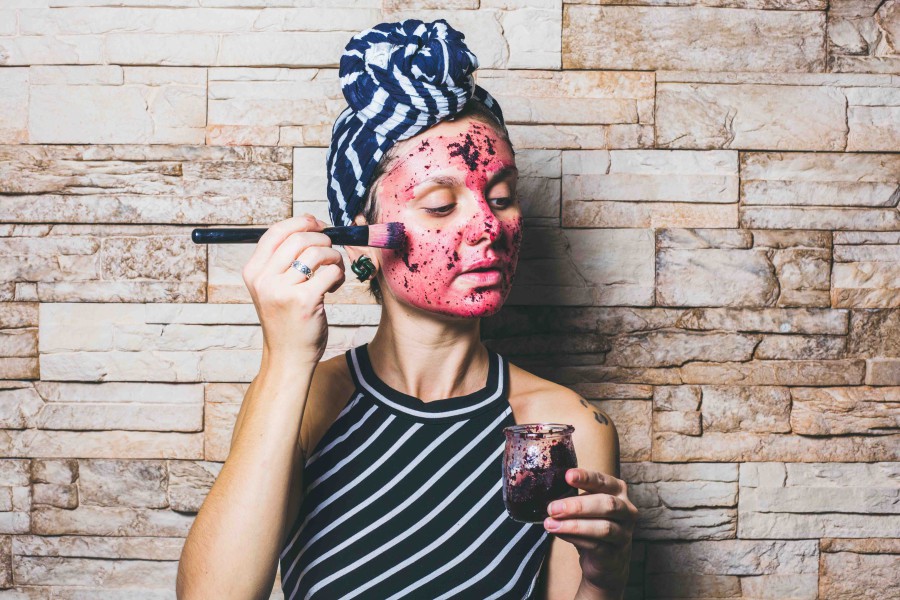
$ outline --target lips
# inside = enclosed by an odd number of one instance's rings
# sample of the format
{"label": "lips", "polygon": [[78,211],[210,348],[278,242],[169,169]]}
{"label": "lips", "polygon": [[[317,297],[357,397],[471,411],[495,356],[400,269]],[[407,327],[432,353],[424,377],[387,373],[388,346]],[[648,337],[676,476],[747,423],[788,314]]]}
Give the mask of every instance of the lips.
{"label": "lips", "polygon": [[473,264],[467,269],[463,272],[482,272],[494,270],[501,270],[501,262],[496,260],[484,260]]}

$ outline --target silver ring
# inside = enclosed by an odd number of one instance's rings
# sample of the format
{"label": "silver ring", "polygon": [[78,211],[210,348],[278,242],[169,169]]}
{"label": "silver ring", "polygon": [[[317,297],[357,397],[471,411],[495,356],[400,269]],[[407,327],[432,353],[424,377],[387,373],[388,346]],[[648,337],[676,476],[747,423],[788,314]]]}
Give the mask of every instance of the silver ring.
{"label": "silver ring", "polygon": [[312,279],[313,273],[309,267],[305,264],[298,260],[294,260],[291,264],[291,267],[307,276],[307,280]]}

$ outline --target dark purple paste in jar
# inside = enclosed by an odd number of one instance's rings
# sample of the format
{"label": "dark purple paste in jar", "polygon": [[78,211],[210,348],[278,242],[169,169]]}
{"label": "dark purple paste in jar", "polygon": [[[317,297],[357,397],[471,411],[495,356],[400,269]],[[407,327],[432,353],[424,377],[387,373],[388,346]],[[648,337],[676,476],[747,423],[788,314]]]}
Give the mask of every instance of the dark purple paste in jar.
{"label": "dark purple paste in jar", "polygon": [[517,521],[536,523],[541,522],[547,517],[547,505],[554,500],[578,495],[578,489],[569,485],[565,479],[565,474],[570,469],[578,466],[570,435],[566,434],[559,435],[538,433],[533,437],[511,441],[505,455],[507,476],[504,487],[504,501],[510,516]]}

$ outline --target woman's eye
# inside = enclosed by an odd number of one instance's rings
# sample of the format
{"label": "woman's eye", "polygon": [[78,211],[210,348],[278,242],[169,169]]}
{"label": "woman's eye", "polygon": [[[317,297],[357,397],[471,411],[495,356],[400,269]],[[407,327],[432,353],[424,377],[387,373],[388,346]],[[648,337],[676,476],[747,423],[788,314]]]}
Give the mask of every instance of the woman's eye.
{"label": "woman's eye", "polygon": [[509,197],[503,197],[501,198],[492,198],[491,200],[499,203],[503,208],[510,206],[513,202],[513,198]]}
{"label": "woman's eye", "polygon": [[446,206],[435,208],[425,208],[426,212],[433,214],[445,214],[449,212],[449,211],[453,209],[454,205],[446,205]]}

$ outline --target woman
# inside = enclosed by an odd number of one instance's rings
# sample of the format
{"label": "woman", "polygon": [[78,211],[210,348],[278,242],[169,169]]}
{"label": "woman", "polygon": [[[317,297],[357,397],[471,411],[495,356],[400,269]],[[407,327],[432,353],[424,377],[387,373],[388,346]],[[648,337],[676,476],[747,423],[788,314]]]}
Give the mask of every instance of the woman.
{"label": "woman", "polygon": [[[399,250],[347,246],[347,253],[360,280],[366,280],[384,310],[373,341],[322,362],[328,336],[323,294],[336,291],[345,281],[342,256],[321,231],[327,224],[306,214],[276,224],[263,236],[243,273],[264,330],[262,367],[247,392],[234,431],[231,452],[191,529],[179,564],[178,598],[267,598],[279,561],[285,598],[621,598],[625,587],[636,511],[618,474],[618,440],[611,420],[572,391],[523,371],[480,343],[479,318],[497,313],[510,291],[522,237],[522,211],[517,199],[515,158],[498,104],[470,78],[478,61],[446,21],[385,23],[354,36],[341,61],[342,84],[350,105],[336,121],[328,156],[330,213],[334,224],[404,223],[407,244]],[[566,478],[581,494],[550,505],[551,518],[541,524],[524,524],[507,518],[499,485],[504,426],[532,422],[570,422],[579,465]]]}

